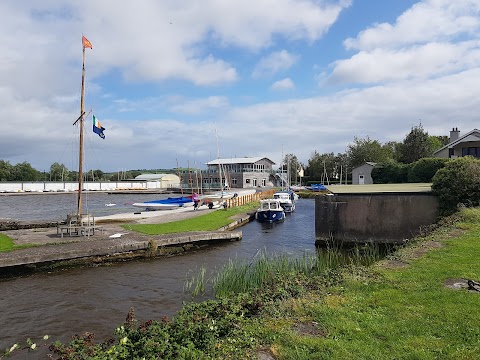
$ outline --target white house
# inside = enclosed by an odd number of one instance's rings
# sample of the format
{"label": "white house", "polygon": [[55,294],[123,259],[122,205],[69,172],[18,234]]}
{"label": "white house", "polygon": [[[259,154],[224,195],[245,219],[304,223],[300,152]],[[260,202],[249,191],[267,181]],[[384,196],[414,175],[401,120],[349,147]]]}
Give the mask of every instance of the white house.
{"label": "white house", "polygon": [[480,130],[474,129],[461,137],[458,128],[453,128],[450,132],[450,142],[445,146],[434,152],[433,156],[441,158],[454,158],[461,157],[469,155],[480,159]]}

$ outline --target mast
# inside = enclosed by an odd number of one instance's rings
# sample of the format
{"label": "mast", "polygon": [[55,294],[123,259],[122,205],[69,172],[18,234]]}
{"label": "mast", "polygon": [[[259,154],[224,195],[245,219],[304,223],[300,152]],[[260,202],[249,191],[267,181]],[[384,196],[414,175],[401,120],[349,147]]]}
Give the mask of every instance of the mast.
{"label": "mast", "polygon": [[222,196],[223,198],[223,188],[222,171],[222,167],[220,159],[219,145],[218,138],[217,129],[215,124],[215,131],[217,150],[217,156],[219,171],[219,175],[220,187]]}
{"label": "mast", "polygon": [[92,45],[86,37],[82,35],[82,45],[83,53],[82,70],[81,91],[80,112],[80,116],[74,124],[79,120],[79,156],[78,179],[78,183],[77,216],[80,222],[82,211],[82,200],[83,178],[83,148],[84,126],[84,117],[85,113],[84,108],[85,82],[85,71],[86,53],[85,49],[88,48],[92,49]]}
{"label": "mast", "polygon": [[178,159],[176,159],[177,169],[178,174],[180,181],[180,186],[181,194],[183,197],[183,188],[182,179],[179,166],[178,163]]}
{"label": "mast", "polygon": [[82,70],[81,91],[80,110],[79,127],[80,131],[79,144],[79,156],[78,179],[77,217],[80,217],[82,212],[82,200],[83,178],[83,146],[84,124],[84,104],[85,82],[85,66],[86,56],[85,45],[82,40],[83,55]]}

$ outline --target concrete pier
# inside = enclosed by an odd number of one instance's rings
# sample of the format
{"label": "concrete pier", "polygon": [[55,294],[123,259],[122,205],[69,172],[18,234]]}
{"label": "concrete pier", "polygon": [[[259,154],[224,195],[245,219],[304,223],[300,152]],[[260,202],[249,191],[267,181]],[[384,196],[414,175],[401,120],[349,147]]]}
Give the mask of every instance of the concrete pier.
{"label": "concrete pier", "polygon": [[[184,251],[186,247],[217,241],[237,241],[242,239],[242,231],[215,231],[213,232],[196,232],[151,236],[140,235],[136,234],[133,238],[126,234],[117,238],[90,239],[85,237],[76,237],[77,241],[72,241],[60,244],[53,244],[17,250],[0,254],[0,270],[13,267],[36,266],[44,266],[50,263],[67,262],[90,262],[94,259],[97,262],[112,260],[153,257],[168,253]],[[174,246],[175,250],[166,248]]]}

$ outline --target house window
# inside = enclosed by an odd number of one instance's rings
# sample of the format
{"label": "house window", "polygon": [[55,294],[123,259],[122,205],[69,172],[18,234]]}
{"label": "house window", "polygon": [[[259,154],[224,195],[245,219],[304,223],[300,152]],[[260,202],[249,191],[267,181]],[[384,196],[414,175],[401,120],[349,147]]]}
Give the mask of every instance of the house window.
{"label": "house window", "polygon": [[472,156],[478,158],[480,158],[480,147],[469,147],[467,148],[462,148],[462,156]]}
{"label": "house window", "polygon": [[237,185],[237,179],[236,178],[233,178],[231,179],[232,185]]}
{"label": "house window", "polygon": [[247,184],[250,184],[250,179],[245,179],[245,183]]}
{"label": "house window", "polygon": [[253,179],[253,186],[256,187],[257,185],[257,179]]}
{"label": "house window", "polygon": [[454,154],[454,149],[453,148],[449,148],[449,157],[453,156]]}
{"label": "house window", "polygon": [[266,185],[266,179],[262,179],[262,187],[265,187]]}

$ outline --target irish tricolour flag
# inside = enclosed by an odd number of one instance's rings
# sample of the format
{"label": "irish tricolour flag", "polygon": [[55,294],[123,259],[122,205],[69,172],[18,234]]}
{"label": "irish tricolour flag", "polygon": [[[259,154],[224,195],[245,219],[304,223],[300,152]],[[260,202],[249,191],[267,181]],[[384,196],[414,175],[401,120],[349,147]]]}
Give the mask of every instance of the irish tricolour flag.
{"label": "irish tricolour flag", "polygon": [[93,132],[97,134],[103,139],[105,139],[105,136],[103,132],[106,129],[104,128],[103,128],[97,118],[93,114]]}

